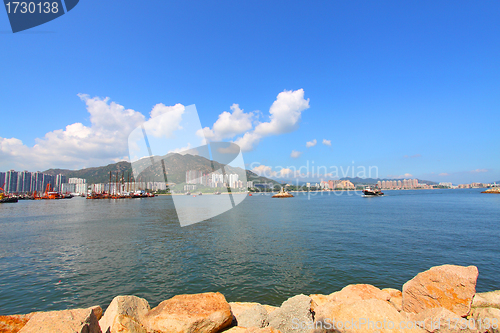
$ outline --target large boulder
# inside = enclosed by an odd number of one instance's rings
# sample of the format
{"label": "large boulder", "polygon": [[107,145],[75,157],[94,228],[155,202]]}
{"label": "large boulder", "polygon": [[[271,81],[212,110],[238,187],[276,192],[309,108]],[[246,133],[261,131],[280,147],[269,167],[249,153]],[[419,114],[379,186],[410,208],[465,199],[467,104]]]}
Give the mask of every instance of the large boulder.
{"label": "large boulder", "polygon": [[311,310],[312,301],[311,297],[301,294],[288,299],[280,307],[269,314],[268,318],[269,326],[284,333],[298,333],[309,332],[309,329],[303,329],[300,327],[306,327],[313,324],[313,318]]}
{"label": "large boulder", "polygon": [[275,307],[265,306],[255,302],[231,302],[229,303],[233,317],[232,326],[255,327],[263,327],[267,325],[268,307],[272,312]]}
{"label": "large boulder", "polygon": [[264,327],[268,325],[268,314],[265,308],[261,304],[256,304],[235,316],[237,325],[244,327],[256,327],[260,328]]}
{"label": "large boulder", "polygon": [[16,333],[24,327],[29,320],[35,313],[29,313],[31,314],[21,315],[16,315],[0,316],[0,332],[3,333]]}
{"label": "large boulder", "polygon": [[146,315],[150,311],[150,307],[148,303],[145,299],[134,296],[117,296],[112,301],[106,310],[103,317],[98,322],[103,333],[147,333],[146,329],[142,324]]}
{"label": "large boulder", "polygon": [[462,317],[467,315],[470,311],[473,297],[475,293],[475,288],[478,275],[478,269],[474,266],[467,267],[451,265],[445,265],[434,267],[421,273],[403,285],[403,291],[402,306],[404,311],[416,313],[423,311],[430,308],[436,308],[443,307]]}
{"label": "large boulder", "polygon": [[368,284],[353,284],[345,287],[341,290],[333,293],[329,295],[328,300],[336,302],[343,302],[343,303],[356,301],[361,300],[373,299],[377,299],[385,301],[389,300],[391,296],[389,292]]}
{"label": "large boulder", "polygon": [[471,318],[475,320],[476,327],[485,330],[490,333],[500,333],[500,309],[496,308],[473,308],[471,312]]}
{"label": "large boulder", "polygon": [[414,326],[412,322],[407,320],[405,316],[400,313],[391,305],[386,301],[378,299],[361,300],[344,302],[329,302],[318,308],[315,319],[312,332],[317,333],[329,332],[348,333],[364,333],[368,332],[389,333],[423,333],[426,331],[418,327]]}
{"label": "large boulder", "polygon": [[215,333],[230,325],[232,320],[231,308],[224,296],[220,293],[201,293],[203,294],[178,295],[168,300],[162,302],[155,308],[148,312],[144,319],[144,326],[150,331],[155,331],[155,333],[189,333],[193,332],[202,333]]}
{"label": "large boulder", "polygon": [[482,293],[476,293],[473,300],[472,305],[473,309],[475,307],[482,307],[484,308],[489,307],[496,308],[500,309],[500,290],[496,290],[498,291],[494,291]]}
{"label": "large boulder", "polygon": [[102,313],[102,309],[97,306],[92,308],[57,311],[43,312],[36,312],[23,328],[18,333],[34,333],[47,332],[70,333],[101,333],[101,330],[99,326],[98,319]]}

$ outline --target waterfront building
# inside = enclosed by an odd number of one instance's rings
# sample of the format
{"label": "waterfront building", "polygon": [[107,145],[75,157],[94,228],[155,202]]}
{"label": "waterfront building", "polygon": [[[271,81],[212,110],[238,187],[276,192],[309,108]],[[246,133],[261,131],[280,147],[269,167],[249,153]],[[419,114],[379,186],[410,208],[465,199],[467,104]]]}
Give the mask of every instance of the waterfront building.
{"label": "waterfront building", "polygon": [[57,191],[61,191],[62,193],[61,186],[63,183],[67,183],[67,177],[65,175],[59,174],[58,174],[55,179],[55,184],[54,189]]}
{"label": "waterfront building", "polygon": [[4,190],[5,184],[5,179],[6,173],[4,172],[0,172],[0,188],[3,188]]}
{"label": "waterfront building", "polygon": [[42,192],[43,186],[43,179],[44,175],[42,172],[38,171],[32,174],[31,189],[32,192],[36,191],[38,192]]}
{"label": "waterfront building", "polygon": [[252,181],[247,181],[247,188],[252,188],[255,186],[253,184],[255,183]]}
{"label": "waterfront building", "polygon": [[18,172],[13,170],[9,170],[6,174],[5,179],[5,187],[4,189],[6,193],[13,193],[17,192],[18,178]]}
{"label": "waterfront building", "polygon": [[69,178],[68,181],[69,184],[75,184],[75,188],[73,193],[85,194],[86,193],[88,188],[87,186],[86,179],[78,178]]}
{"label": "waterfront building", "polygon": [[337,183],[335,188],[342,189],[354,189],[355,187],[353,183],[348,180],[341,180],[343,181],[339,181],[339,183]]}
{"label": "waterfront building", "polygon": [[26,171],[20,172],[18,174],[18,181],[17,192],[20,193],[25,193],[32,192],[31,185],[32,173],[25,170]]}
{"label": "waterfront building", "polygon": [[230,174],[229,177],[229,186],[232,188],[236,188],[238,187],[237,184],[239,176],[236,174]]}

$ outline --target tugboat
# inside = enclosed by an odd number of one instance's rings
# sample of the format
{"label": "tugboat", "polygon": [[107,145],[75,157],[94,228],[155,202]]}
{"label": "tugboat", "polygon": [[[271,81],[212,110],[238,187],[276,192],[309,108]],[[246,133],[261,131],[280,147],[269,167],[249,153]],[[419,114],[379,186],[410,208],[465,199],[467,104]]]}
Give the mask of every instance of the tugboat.
{"label": "tugboat", "polygon": [[287,198],[294,197],[293,195],[286,191],[284,187],[282,187],[279,193],[276,194],[271,197],[274,198]]}
{"label": "tugboat", "polygon": [[385,194],[377,187],[375,187],[373,188],[369,186],[368,186],[363,190],[363,194],[367,197],[378,196],[382,196]]}

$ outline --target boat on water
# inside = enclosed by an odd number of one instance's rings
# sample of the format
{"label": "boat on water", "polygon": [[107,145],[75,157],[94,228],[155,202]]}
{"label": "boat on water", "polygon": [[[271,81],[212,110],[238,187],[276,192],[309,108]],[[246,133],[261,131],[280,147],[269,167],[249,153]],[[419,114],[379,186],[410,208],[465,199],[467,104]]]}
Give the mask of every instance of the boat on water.
{"label": "boat on water", "polygon": [[367,186],[363,191],[364,196],[367,197],[379,196],[383,196],[385,194],[377,187],[375,187]]}
{"label": "boat on water", "polygon": [[294,197],[293,195],[286,191],[284,187],[282,187],[280,191],[276,194],[271,197],[274,198],[289,198]]}
{"label": "boat on water", "polygon": [[202,195],[202,192],[199,192],[198,195]]}
{"label": "boat on water", "polygon": [[18,198],[16,197],[10,197],[6,196],[3,189],[1,187],[0,190],[3,192],[0,192],[0,203],[13,203],[18,202]]}
{"label": "boat on water", "polygon": [[215,194],[213,195],[219,195],[222,193],[217,191],[213,193]]}

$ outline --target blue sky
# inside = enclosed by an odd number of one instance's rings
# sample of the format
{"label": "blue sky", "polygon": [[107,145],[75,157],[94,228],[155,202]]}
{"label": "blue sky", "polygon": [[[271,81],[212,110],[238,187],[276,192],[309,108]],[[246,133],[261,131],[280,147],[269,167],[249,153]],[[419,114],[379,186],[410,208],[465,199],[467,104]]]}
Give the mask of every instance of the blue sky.
{"label": "blue sky", "polygon": [[[500,180],[498,147],[500,111],[500,3],[496,1],[414,1],[352,1],[298,2],[286,1],[148,2],[82,0],[72,11],[50,23],[12,35],[6,12],[0,9],[0,99],[1,121],[0,170],[16,169],[43,170],[52,167],[77,168],[102,165],[127,156],[126,137],[135,123],[109,123],[109,112],[125,112],[113,103],[148,117],[154,106],[196,105],[202,126],[211,129],[224,111],[233,113],[232,104],[238,104],[243,116],[251,114],[252,128],[223,140],[236,141],[248,132],[256,132],[260,123],[271,122],[270,109],[280,93],[292,94],[301,90],[309,106],[299,111],[299,119],[287,127],[277,123],[244,154],[245,162],[279,171],[281,167],[298,167],[315,164],[328,167],[377,166],[380,178],[408,177],[457,183],[474,181],[487,182]],[[103,145],[90,144],[97,137],[103,137]],[[306,143],[314,140],[317,145],[307,148]],[[325,139],[331,141],[331,146],[322,144]]]}

